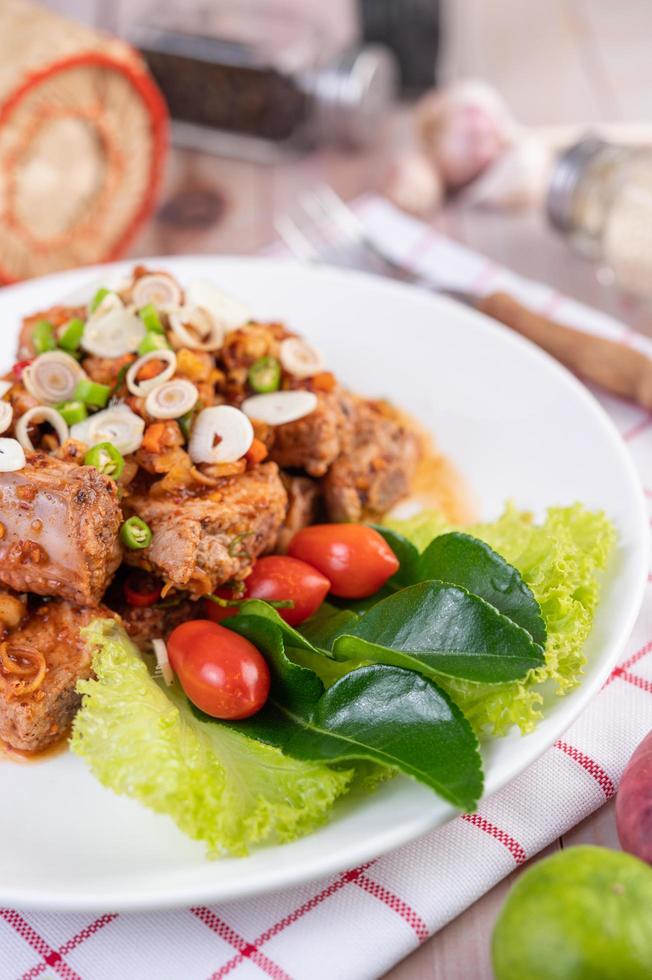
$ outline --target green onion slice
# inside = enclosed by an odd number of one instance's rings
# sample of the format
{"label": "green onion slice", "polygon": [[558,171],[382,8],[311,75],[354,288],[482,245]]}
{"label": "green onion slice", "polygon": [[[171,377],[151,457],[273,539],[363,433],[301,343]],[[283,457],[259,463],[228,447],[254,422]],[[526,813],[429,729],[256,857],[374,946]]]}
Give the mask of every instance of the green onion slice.
{"label": "green onion slice", "polygon": [[150,303],[139,310],[139,315],[148,332],[160,334],[164,334],[164,328],[161,322],[158,312],[153,304]]}
{"label": "green onion slice", "polygon": [[249,369],[247,378],[250,386],[253,390],[259,393],[270,393],[279,389],[281,378],[281,367],[279,362],[276,358],[269,356],[265,356],[260,358],[253,363]]}
{"label": "green onion slice", "polygon": [[146,548],[151,543],[153,536],[152,532],[147,523],[137,516],[133,516],[126,520],[122,525],[120,529],[120,537],[123,544],[128,548],[135,550]]}
{"label": "green onion slice", "polygon": [[102,408],[106,406],[110,396],[111,390],[109,386],[100,384],[87,379],[81,379],[77,384],[74,393],[74,398],[85,403],[88,406],[96,408]]}
{"label": "green onion slice", "polygon": [[99,306],[103,300],[110,292],[110,290],[104,287],[100,287],[95,294],[89,305],[89,312],[93,313]]}
{"label": "green onion slice", "polygon": [[125,463],[123,456],[110,442],[104,442],[98,444],[89,450],[85,455],[83,464],[93,466],[103,474],[108,476],[116,480],[120,477],[124,469]]}
{"label": "green onion slice", "polygon": [[85,325],[83,321],[78,318],[72,318],[65,326],[59,336],[59,347],[70,353],[76,352],[79,348]]}
{"label": "green onion slice", "polygon": [[70,400],[57,404],[56,408],[69,426],[85,420],[88,416],[86,405],[82,401],[76,400]]}
{"label": "green onion slice", "polygon": [[140,356],[157,350],[169,350],[170,346],[165,336],[157,332],[148,331],[136,350]]}
{"label": "green onion slice", "polygon": [[35,325],[32,336],[32,340],[35,350],[39,354],[57,349],[57,344],[52,324],[48,321],[42,320]]}

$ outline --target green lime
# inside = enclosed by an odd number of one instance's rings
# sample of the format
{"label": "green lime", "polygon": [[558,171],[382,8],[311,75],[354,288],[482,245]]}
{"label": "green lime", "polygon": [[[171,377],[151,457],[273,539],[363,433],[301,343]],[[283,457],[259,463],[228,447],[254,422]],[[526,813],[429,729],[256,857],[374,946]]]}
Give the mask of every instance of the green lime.
{"label": "green lime", "polygon": [[493,934],[492,957],[496,980],[650,980],[652,976],[652,868],[631,855],[592,846],[580,846],[571,848],[535,864],[521,876],[511,891],[501,911]]}

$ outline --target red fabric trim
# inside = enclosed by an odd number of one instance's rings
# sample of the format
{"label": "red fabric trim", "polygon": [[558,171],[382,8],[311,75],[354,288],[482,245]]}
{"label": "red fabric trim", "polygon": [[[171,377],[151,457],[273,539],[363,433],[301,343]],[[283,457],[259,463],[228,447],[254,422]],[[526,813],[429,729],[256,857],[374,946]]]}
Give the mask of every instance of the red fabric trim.
{"label": "red fabric trim", "polygon": [[[54,62],[42,69],[31,73],[0,107],[0,126],[4,123],[30,90],[52,76],[72,68],[87,65],[93,65],[107,68],[122,74],[130,83],[140,97],[148,112],[151,124],[152,140],[152,160],[148,185],[140,205],[119,239],[100,261],[110,261],[122,255],[154,208],[163,173],[163,168],[168,145],[168,119],[167,108],[162,96],[152,79],[145,70],[105,54],[97,52],[85,52]],[[13,275],[0,267],[0,278],[6,283],[17,281]]]}
{"label": "red fabric trim", "polygon": [[605,799],[609,799],[615,795],[616,791],[616,787],[612,780],[603,768],[593,759],[575,747],[561,740],[554,743],[554,747],[563,752],[590,774],[598,784],[605,795]]}
{"label": "red fabric trim", "polygon": [[82,980],[82,978],[66,964],[60,953],[52,948],[17,911],[9,909],[0,909],[0,915],[18,934],[28,944],[42,957],[45,966],[52,968],[64,980]]}
{"label": "red fabric trim", "polygon": [[470,814],[466,813],[461,815],[461,819],[467,822],[481,830],[502,844],[511,854],[517,866],[524,864],[527,860],[527,855],[522,845],[518,842],[505,831],[493,824],[484,817],[477,813]]}
{"label": "red fabric trim", "polygon": [[648,693],[652,693],[652,682],[646,679],[632,673],[621,667],[614,670],[614,675],[619,678]]}
{"label": "red fabric trim", "polygon": [[627,442],[632,440],[652,426],[652,414],[647,413],[647,416],[642,419],[623,434],[622,438]]}
{"label": "red fabric trim", "polygon": [[257,943],[249,943],[226,923],[207,907],[193,907],[189,911],[212,931],[238,950],[241,959],[249,959],[273,980],[292,980],[286,972],[257,948]]}
{"label": "red fabric trim", "polygon": [[412,929],[421,943],[429,938],[429,931],[426,924],[416,911],[399,897],[379,883],[362,874],[354,881],[356,885],[380,901],[401,917]]}

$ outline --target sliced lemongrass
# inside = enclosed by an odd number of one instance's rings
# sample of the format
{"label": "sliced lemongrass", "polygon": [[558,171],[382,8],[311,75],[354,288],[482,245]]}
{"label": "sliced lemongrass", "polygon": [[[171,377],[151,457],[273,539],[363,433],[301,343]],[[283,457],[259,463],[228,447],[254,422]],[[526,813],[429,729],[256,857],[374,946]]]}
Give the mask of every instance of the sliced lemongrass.
{"label": "sliced lemongrass", "polygon": [[[156,387],[171,379],[176,371],[177,361],[176,353],[167,349],[149,351],[140,357],[129,367],[126,376],[126,381],[128,389],[131,393],[139,397],[144,397]],[[165,362],[166,366],[159,374],[152,378],[142,381],[137,380],[139,372],[148,363],[153,360]]]}
{"label": "sliced lemongrass", "polygon": [[0,401],[0,433],[5,432],[11,424],[13,417],[13,407],[8,402]]}
{"label": "sliced lemongrass", "polygon": [[74,358],[62,351],[48,351],[35,358],[33,362],[24,369],[21,378],[28,392],[44,404],[52,405],[71,399],[79,381],[87,377],[85,372]]}
{"label": "sliced lemongrass", "polygon": [[182,290],[173,277],[165,273],[154,273],[144,275],[137,279],[132,288],[131,298],[134,305],[139,309],[151,304],[158,309],[166,309],[180,306],[182,299]]}
{"label": "sliced lemongrass", "polygon": [[5,380],[1,380],[0,383],[0,399],[4,397],[11,389],[13,386],[14,382]]}
{"label": "sliced lemongrass", "polygon": [[317,396],[312,392],[304,390],[294,390],[292,391],[279,391],[271,393],[255,395],[246,399],[241,406],[243,412],[249,417],[273,426],[286,424],[300,419],[311,414],[316,409],[318,402]]}
{"label": "sliced lemongrass", "polygon": [[70,435],[68,426],[59,412],[50,406],[40,405],[30,409],[19,418],[15,426],[15,435],[20,444],[25,451],[34,451],[35,448],[28,434],[29,426],[45,422],[49,423],[55,431],[61,446]]}
{"label": "sliced lemongrass", "polygon": [[323,361],[320,353],[304,340],[298,337],[288,337],[280,343],[279,356],[282,366],[287,372],[300,379],[310,377],[320,372],[323,368]]}
{"label": "sliced lemongrass", "polygon": [[199,392],[195,385],[184,379],[175,379],[156,386],[147,395],[145,403],[145,410],[151,417],[159,419],[174,419],[179,418],[192,410],[198,400]]}
{"label": "sliced lemongrass", "polygon": [[226,330],[224,324],[207,309],[200,306],[186,306],[170,311],[168,317],[169,325],[174,335],[183,346],[192,349],[207,351],[216,351],[223,346]]}
{"label": "sliced lemongrass", "polygon": [[174,674],[170,664],[166,645],[163,639],[156,638],[151,641],[153,650],[155,654],[158,668],[166,685],[170,686],[174,680]]}
{"label": "sliced lemongrass", "polygon": [[240,410],[232,406],[223,405],[206,408],[199,413],[192,427],[191,436],[188,451],[193,463],[219,463],[234,462],[242,458],[250,448],[254,438],[254,429],[248,417]]}
{"label": "sliced lemongrass", "polygon": [[213,283],[207,280],[195,280],[189,284],[186,290],[186,302],[190,305],[200,306],[208,310],[218,322],[222,323],[227,332],[236,329],[252,319],[252,314],[248,307],[235,298],[224,292]]}
{"label": "sliced lemongrass", "polygon": [[128,406],[122,404],[96,413],[85,420],[72,426],[70,435],[90,448],[102,442],[109,442],[124,456],[136,451],[141,446],[145,425],[144,420],[133,412]]}
{"label": "sliced lemongrass", "polygon": [[26,462],[24,449],[16,438],[0,438],[0,472],[14,472],[23,468]]}
{"label": "sliced lemongrass", "polygon": [[146,329],[141,319],[133,312],[127,309],[115,294],[108,294],[88,320],[81,341],[81,346],[86,352],[99,357],[119,357],[136,350],[146,335]]}

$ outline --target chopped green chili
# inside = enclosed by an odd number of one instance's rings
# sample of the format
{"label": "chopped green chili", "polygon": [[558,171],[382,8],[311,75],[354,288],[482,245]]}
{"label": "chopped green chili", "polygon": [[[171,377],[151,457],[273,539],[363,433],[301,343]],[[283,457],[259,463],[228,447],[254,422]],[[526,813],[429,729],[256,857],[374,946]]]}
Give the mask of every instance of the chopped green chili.
{"label": "chopped green chili", "polygon": [[83,402],[87,405],[96,408],[101,408],[105,407],[109,399],[112,390],[109,386],[97,383],[87,379],[81,379],[77,384],[74,393],[74,398]]}
{"label": "chopped green chili", "polygon": [[153,304],[150,303],[143,307],[139,311],[139,316],[148,331],[160,334],[164,334],[164,328],[161,322],[158,312]]}
{"label": "chopped green chili", "polygon": [[133,516],[126,520],[122,525],[120,529],[120,538],[124,545],[132,550],[136,550],[145,548],[151,543],[153,536],[152,532],[147,523],[137,516]]}
{"label": "chopped green chili", "polygon": [[56,406],[57,411],[61,414],[65,421],[70,426],[83,421],[88,417],[86,405],[81,401],[77,400],[69,400],[61,403]]}
{"label": "chopped green chili", "polygon": [[37,354],[39,354],[56,349],[57,344],[52,324],[48,321],[42,320],[35,325],[32,336],[32,341]]}
{"label": "chopped green chili", "polygon": [[124,469],[125,463],[123,456],[110,442],[104,442],[98,444],[90,449],[85,455],[84,460],[84,464],[93,466],[98,469],[101,473],[110,477],[116,480],[120,477]]}
{"label": "chopped green chili", "polygon": [[279,389],[281,378],[281,369],[279,361],[275,358],[270,356],[266,356],[260,358],[253,363],[249,369],[247,377],[250,387],[255,391],[259,393],[267,393],[275,391]]}
{"label": "chopped green chili", "polygon": [[79,348],[85,325],[81,319],[77,318],[72,318],[65,326],[59,337],[59,346],[69,353],[75,352]]}

